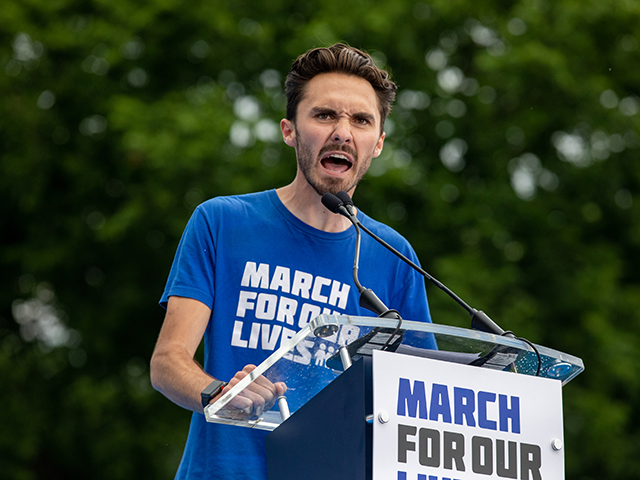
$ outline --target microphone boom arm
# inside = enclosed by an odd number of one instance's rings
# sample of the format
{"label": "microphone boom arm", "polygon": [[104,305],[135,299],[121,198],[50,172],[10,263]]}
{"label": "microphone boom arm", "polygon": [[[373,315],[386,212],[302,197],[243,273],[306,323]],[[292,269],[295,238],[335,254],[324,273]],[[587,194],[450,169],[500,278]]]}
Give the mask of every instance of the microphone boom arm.
{"label": "microphone boom arm", "polygon": [[[359,227],[388,250],[421,274],[448,295],[470,314],[472,318],[471,323],[472,328],[478,330],[499,335],[508,334],[485,313],[470,306],[457,295],[442,283],[408,258],[368,229],[358,220],[353,211],[353,203],[349,195],[344,192],[338,192],[337,199],[342,203],[337,212],[348,218],[357,228]],[[359,238],[358,240],[358,249],[359,247]]]}

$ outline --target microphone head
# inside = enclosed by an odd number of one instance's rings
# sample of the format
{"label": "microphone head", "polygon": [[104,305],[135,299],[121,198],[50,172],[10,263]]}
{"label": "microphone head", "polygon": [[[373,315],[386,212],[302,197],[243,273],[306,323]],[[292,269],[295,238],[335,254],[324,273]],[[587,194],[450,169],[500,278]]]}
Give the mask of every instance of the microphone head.
{"label": "microphone head", "polygon": [[339,213],[339,208],[344,205],[344,202],[337,197],[337,196],[333,194],[328,192],[323,195],[321,200],[324,206],[329,210],[334,213]]}
{"label": "microphone head", "polygon": [[350,195],[343,191],[339,191],[336,195],[345,205],[349,205],[353,206],[354,205]]}

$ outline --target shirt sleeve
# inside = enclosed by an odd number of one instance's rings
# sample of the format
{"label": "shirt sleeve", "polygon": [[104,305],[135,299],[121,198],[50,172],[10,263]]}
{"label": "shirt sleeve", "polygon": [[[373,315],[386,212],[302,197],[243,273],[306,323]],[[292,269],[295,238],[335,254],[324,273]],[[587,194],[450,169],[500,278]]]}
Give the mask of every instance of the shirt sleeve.
{"label": "shirt sleeve", "polygon": [[160,303],[166,309],[169,296],[180,296],[195,299],[213,309],[215,264],[215,253],[214,234],[212,226],[205,216],[202,207],[198,207],[190,219],[182,235]]}

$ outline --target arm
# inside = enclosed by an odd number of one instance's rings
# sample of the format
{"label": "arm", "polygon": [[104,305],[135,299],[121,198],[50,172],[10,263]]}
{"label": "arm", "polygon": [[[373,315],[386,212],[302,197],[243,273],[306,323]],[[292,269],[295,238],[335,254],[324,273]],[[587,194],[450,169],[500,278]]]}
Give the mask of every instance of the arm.
{"label": "arm", "polygon": [[194,359],[195,353],[202,339],[212,311],[201,302],[192,299],[172,296],[168,299],[167,312],[151,360],[150,370],[151,380],[153,387],[175,403],[194,412],[202,412],[202,407],[200,393],[215,379],[204,372]]}
{"label": "arm", "polygon": [[[151,361],[150,369],[152,386],[175,403],[194,412],[202,413],[201,392],[215,379],[203,371],[194,359],[194,356],[203,336],[210,317],[211,311],[207,306],[196,300],[182,297],[170,296],[168,302],[166,315]],[[276,398],[284,393],[286,386],[281,383],[273,384],[264,377],[260,377],[243,393],[242,397],[236,397],[237,407],[249,414],[253,412],[260,415],[264,409],[270,408]],[[214,402],[255,368],[253,365],[248,365],[236,373],[222,393],[212,399],[210,403]]]}

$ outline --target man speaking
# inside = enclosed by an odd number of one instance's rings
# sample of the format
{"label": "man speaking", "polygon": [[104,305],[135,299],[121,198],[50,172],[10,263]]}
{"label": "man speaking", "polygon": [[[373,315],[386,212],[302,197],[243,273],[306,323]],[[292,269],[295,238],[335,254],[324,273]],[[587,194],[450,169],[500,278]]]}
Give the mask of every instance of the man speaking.
{"label": "man speaking", "polygon": [[[296,150],[297,172],[291,184],[273,190],[245,195],[212,198],[197,207],[182,236],[162,299],[166,315],[151,361],[152,386],[177,404],[193,411],[188,439],[176,479],[266,479],[264,431],[206,423],[202,408],[226,392],[319,313],[371,315],[358,305],[358,291],[353,287],[352,270],[356,233],[348,219],[327,210],[320,201],[323,194],[344,191],[351,195],[374,159],[380,155],[385,139],[384,124],[397,90],[388,73],[376,67],[368,53],[338,43],[330,47],[310,50],[295,60],[285,82],[287,101],[286,117],[280,124],[284,142]],[[360,255],[360,278],[388,307],[398,310],[404,319],[430,321],[423,278],[370,238],[363,238]],[[250,386],[251,409],[257,413],[267,408],[292,385],[273,384],[263,377]],[[357,217],[362,224],[417,263],[416,255],[406,240],[390,228],[357,211]],[[194,361],[194,354],[204,336],[205,356],[203,368]]]}

